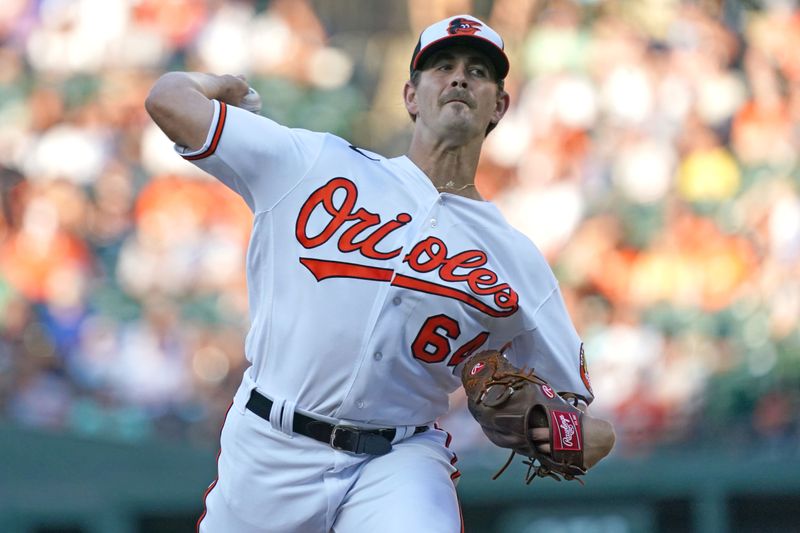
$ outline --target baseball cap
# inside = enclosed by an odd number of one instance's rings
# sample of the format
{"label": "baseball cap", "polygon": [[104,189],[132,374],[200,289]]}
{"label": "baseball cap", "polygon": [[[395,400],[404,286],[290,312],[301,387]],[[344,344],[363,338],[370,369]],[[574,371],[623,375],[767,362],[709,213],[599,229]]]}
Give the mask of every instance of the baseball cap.
{"label": "baseball cap", "polygon": [[475,48],[486,54],[492,62],[499,79],[505,79],[509,69],[509,61],[504,52],[504,42],[498,33],[486,24],[478,19],[469,15],[457,15],[432,24],[421,33],[411,59],[410,71],[418,70],[433,53],[446,47],[461,44]]}

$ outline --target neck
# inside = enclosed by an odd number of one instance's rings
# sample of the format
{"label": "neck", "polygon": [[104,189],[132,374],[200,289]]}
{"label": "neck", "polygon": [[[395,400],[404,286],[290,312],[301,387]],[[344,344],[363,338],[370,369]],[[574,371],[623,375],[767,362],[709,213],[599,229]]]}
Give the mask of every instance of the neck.
{"label": "neck", "polygon": [[437,190],[476,199],[482,199],[474,184],[483,138],[473,143],[457,146],[449,145],[443,141],[437,142],[432,142],[422,139],[415,135],[412,140],[407,157],[419,167],[428,177]]}

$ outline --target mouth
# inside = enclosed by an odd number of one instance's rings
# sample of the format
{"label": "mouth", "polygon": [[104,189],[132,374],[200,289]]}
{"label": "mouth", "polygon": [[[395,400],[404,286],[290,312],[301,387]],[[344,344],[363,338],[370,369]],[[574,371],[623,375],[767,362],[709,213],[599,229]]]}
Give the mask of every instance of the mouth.
{"label": "mouth", "polygon": [[456,103],[460,103],[468,107],[472,107],[468,101],[460,99],[452,99],[446,101],[445,104]]}
{"label": "mouth", "polygon": [[470,97],[463,91],[452,91],[447,94],[442,95],[441,101],[443,106],[447,104],[454,103],[460,103],[470,108],[474,107],[473,103]]}

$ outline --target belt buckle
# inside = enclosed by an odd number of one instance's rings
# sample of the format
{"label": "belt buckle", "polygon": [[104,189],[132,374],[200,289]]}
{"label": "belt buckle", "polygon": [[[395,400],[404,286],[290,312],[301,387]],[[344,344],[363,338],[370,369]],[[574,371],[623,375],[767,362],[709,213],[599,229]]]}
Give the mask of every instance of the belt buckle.
{"label": "belt buckle", "polygon": [[357,440],[360,432],[359,428],[355,426],[343,425],[337,425],[333,427],[329,441],[329,445],[336,450],[345,451],[356,451],[344,447],[340,441],[337,445],[337,436],[350,433],[356,436],[356,442],[352,444],[357,444]]}

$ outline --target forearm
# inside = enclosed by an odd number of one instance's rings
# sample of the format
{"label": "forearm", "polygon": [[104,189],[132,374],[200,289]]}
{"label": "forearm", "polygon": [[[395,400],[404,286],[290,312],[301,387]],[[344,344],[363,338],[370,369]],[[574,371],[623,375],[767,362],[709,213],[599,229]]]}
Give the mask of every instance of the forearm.
{"label": "forearm", "polygon": [[236,105],[247,92],[249,86],[244,79],[233,75],[219,75],[197,72],[169,72],[160,77],[151,90],[151,95],[163,92],[169,94],[174,92],[183,93],[187,91],[195,91],[207,99],[217,99]]}
{"label": "forearm", "polygon": [[200,148],[204,143],[213,115],[213,106],[210,99],[216,99],[237,106],[248,92],[248,83],[241,78],[230,75],[217,75],[193,72],[170,72],[160,77],[152,88],[145,102],[145,108],[155,122],[173,142],[194,149]]}

